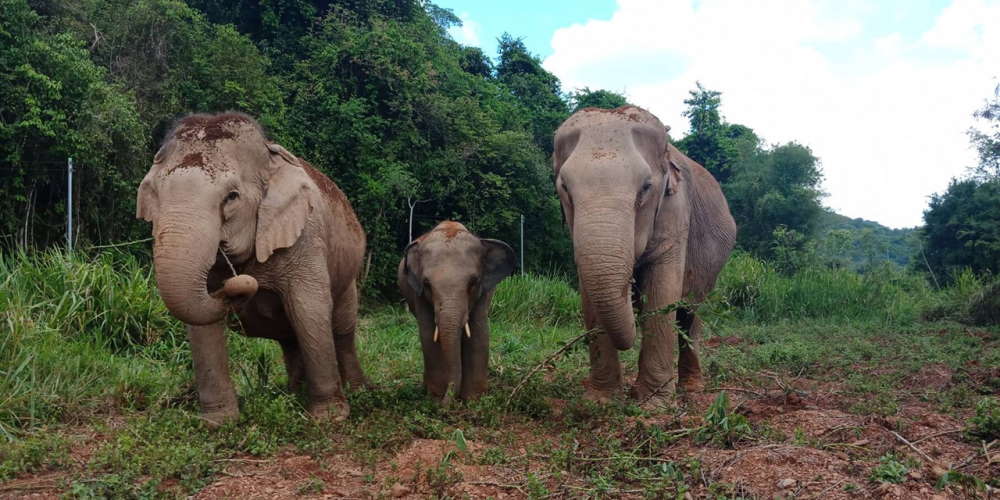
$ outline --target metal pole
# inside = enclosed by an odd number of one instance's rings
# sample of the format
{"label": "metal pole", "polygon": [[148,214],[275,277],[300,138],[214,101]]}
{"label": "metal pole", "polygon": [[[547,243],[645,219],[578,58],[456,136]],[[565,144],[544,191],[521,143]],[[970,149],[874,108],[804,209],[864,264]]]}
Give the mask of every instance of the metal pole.
{"label": "metal pole", "polygon": [[525,271],[524,264],[524,217],[521,213],[520,220],[520,243],[519,247],[520,251],[520,268],[522,273],[526,272]]}
{"label": "metal pole", "polygon": [[74,169],[73,158],[69,156],[68,160],[67,179],[67,230],[66,234],[67,242],[67,250],[72,252],[73,248],[73,226],[73,214],[72,210],[73,204],[73,173]]}

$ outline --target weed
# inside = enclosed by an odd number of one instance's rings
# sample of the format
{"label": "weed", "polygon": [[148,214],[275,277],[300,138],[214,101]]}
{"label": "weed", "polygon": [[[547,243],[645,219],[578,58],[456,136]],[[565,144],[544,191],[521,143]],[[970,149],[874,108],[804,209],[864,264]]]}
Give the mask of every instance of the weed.
{"label": "weed", "polygon": [[704,424],[695,431],[695,440],[700,443],[710,442],[717,445],[730,447],[737,441],[748,436],[752,431],[745,416],[729,412],[729,400],[725,391],[721,391],[709,408],[704,418]]}
{"label": "weed", "polygon": [[892,454],[887,454],[880,457],[879,464],[872,471],[870,477],[873,481],[895,483],[902,483],[905,479],[909,469],[906,464],[900,461]]}
{"label": "weed", "polygon": [[1000,438],[1000,402],[995,398],[991,397],[987,397],[982,399],[977,403],[976,408],[975,415],[970,418],[967,433],[971,438],[990,442]]}

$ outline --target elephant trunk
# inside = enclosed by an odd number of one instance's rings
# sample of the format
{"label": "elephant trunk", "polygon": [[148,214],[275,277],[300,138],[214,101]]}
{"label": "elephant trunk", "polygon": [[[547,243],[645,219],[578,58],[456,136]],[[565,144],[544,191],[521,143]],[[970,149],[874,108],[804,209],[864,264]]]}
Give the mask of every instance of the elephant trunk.
{"label": "elephant trunk", "polygon": [[197,224],[199,218],[186,214],[163,214],[157,222],[154,250],[154,261],[158,291],[171,314],[184,323],[192,325],[205,325],[215,323],[223,319],[228,310],[228,303],[221,298],[209,294],[207,287],[208,274],[216,259],[221,230],[217,227],[204,227]]}
{"label": "elephant trunk", "polygon": [[634,216],[630,211],[605,209],[589,212],[579,212],[575,221],[573,230],[574,250],[581,286],[596,314],[597,327],[607,334],[617,349],[626,350],[632,347],[636,331],[630,294],[634,262]]}
{"label": "elephant trunk", "polygon": [[452,391],[456,393],[460,391],[462,380],[462,357],[461,352],[462,336],[465,335],[468,311],[462,298],[450,297],[443,300],[435,316],[436,324],[439,334],[438,341],[440,343],[446,367],[448,384],[446,388],[445,398],[449,397],[448,393]]}

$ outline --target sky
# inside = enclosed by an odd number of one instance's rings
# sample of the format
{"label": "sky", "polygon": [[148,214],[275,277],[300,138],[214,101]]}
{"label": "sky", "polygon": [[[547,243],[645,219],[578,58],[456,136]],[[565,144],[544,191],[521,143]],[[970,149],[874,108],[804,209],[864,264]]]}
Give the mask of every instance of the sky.
{"label": "sky", "polygon": [[671,136],[678,139],[688,131],[684,100],[699,81],[706,88],[722,92],[721,113],[726,121],[750,126],[771,145],[794,141],[809,147],[822,163],[824,204],[841,214],[873,220],[894,228],[918,226],[931,194],[945,191],[951,178],[962,175],[978,161],[966,135],[969,127],[978,126],[971,114],[990,98],[1000,81],[1000,0],[575,0],[552,0],[485,2],[478,0],[436,0],[439,6],[452,9],[464,22],[449,32],[461,44],[478,46],[495,58],[497,37],[506,32],[523,39],[528,49],[543,60],[544,67],[561,79],[565,91],[586,87],[621,92],[633,103],[651,111],[672,128]]}

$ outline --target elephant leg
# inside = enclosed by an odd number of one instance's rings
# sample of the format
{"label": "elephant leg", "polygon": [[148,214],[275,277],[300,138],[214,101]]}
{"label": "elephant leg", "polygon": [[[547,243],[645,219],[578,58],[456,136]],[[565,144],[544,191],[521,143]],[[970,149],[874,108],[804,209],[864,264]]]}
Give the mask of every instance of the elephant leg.
{"label": "elephant leg", "polygon": [[704,388],[704,384],[699,359],[700,338],[702,323],[700,319],[693,311],[686,309],[679,309],[677,313],[677,322],[681,330],[678,334],[679,340],[678,379],[678,386],[688,392],[701,392]]}
{"label": "elephant leg", "polygon": [[284,299],[284,306],[293,327],[299,348],[307,382],[309,397],[308,411],[315,418],[329,418],[335,421],[343,420],[349,414],[349,407],[342,388],[332,332],[332,303],[328,283],[305,283],[294,286]]}
{"label": "elephant leg", "polygon": [[288,378],[288,390],[293,393],[297,393],[301,385],[305,375],[305,370],[301,351],[297,340],[293,338],[279,340],[283,353],[284,361]]}
{"label": "elephant leg", "polygon": [[[606,403],[614,399],[621,389],[623,382],[622,369],[618,351],[612,343],[610,337],[602,332],[598,332],[598,334],[591,337],[588,345],[590,365],[590,373],[584,398],[599,403]],[[589,302],[585,293],[581,292],[585,331],[591,331],[597,326],[596,314]]]}
{"label": "elephant leg", "polygon": [[460,393],[460,397],[465,400],[475,399],[487,391],[488,383],[489,335],[488,310],[493,293],[492,289],[482,296],[472,309],[469,320],[471,338],[463,334],[462,341],[462,381]]}
{"label": "elephant leg", "polygon": [[214,324],[201,326],[187,325],[187,331],[192,353],[195,381],[203,418],[213,427],[238,418],[239,412],[236,394],[229,372],[228,359],[225,330],[225,320]]}
{"label": "elephant leg", "polygon": [[643,405],[652,408],[667,406],[675,393],[676,371],[677,334],[674,330],[676,311],[663,312],[681,299],[683,279],[681,271],[682,267],[676,264],[676,259],[668,259],[666,263],[651,264],[640,274],[640,287],[646,299],[642,308],[642,337],[637,379],[631,395]]}
{"label": "elephant leg", "polygon": [[356,337],[358,302],[357,288],[353,282],[334,305],[332,320],[335,348],[342,382],[352,389],[357,389],[371,386],[370,382],[363,373],[358,357],[356,347]]}

